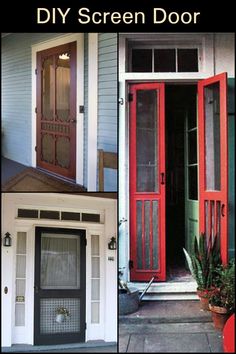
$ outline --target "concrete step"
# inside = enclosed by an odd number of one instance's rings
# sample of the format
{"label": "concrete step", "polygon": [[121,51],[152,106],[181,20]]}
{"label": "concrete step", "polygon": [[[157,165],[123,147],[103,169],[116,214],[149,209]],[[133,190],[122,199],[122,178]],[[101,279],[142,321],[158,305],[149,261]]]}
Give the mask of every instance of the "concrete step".
{"label": "concrete step", "polygon": [[210,322],[198,322],[192,323],[194,322],[178,323],[152,323],[148,324],[144,323],[137,324],[133,323],[119,323],[119,332],[121,336],[128,333],[131,334],[138,334],[142,335],[146,334],[169,333],[204,333],[202,332],[215,333],[216,331],[212,321]]}
{"label": "concrete step", "polygon": [[[190,281],[186,282],[182,281],[172,281],[168,282],[153,283],[148,290],[141,301],[148,301],[169,300],[197,300],[198,298],[196,291],[197,285],[195,281]],[[130,287],[134,287],[138,289],[140,293],[145,289],[147,283],[130,282],[128,285]]]}

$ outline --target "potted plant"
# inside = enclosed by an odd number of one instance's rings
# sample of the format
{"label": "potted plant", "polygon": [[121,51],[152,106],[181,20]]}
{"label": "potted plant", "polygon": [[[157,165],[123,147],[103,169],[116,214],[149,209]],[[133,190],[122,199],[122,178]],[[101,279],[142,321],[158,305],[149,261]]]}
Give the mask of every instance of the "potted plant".
{"label": "potted plant", "polygon": [[64,322],[65,319],[70,316],[69,310],[66,308],[61,306],[56,309],[56,316],[55,320],[57,323],[61,323]]}
{"label": "potted plant", "polygon": [[192,254],[188,253],[186,249],[183,249],[189,269],[193,277],[197,283],[197,293],[200,299],[201,308],[204,310],[209,310],[209,298],[215,290],[215,268],[221,264],[219,242],[217,234],[213,239],[207,237],[203,232],[199,237],[199,240],[195,235],[193,250]]}
{"label": "potted plant", "polygon": [[234,312],[235,308],[235,263],[233,259],[225,266],[220,266],[216,269],[217,277],[216,275],[217,288],[215,292],[211,296],[209,300],[209,307],[211,311],[212,315],[213,323],[214,321],[215,328],[222,330],[226,321],[230,315]]}

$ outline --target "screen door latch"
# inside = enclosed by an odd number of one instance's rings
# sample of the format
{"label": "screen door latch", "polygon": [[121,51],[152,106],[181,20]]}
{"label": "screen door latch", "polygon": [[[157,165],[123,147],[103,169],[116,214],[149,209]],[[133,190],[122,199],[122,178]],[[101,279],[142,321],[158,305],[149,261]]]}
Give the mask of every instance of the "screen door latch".
{"label": "screen door latch", "polygon": [[134,260],[129,260],[129,269],[132,270],[130,269],[134,268],[133,261]]}
{"label": "screen door latch", "polygon": [[161,174],[161,184],[164,185],[165,183],[164,179],[165,175],[163,171]]}

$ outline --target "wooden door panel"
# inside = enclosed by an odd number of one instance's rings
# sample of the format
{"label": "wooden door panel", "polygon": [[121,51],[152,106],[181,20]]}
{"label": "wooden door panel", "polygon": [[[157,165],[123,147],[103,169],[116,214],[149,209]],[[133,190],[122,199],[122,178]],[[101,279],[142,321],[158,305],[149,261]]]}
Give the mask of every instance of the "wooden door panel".
{"label": "wooden door panel", "polygon": [[72,42],[67,44],[46,50],[37,53],[37,166],[44,169],[57,174],[74,180],[76,172],[75,168],[76,164],[76,42]]}
{"label": "wooden door panel", "polygon": [[223,263],[227,263],[228,253],[228,151],[227,108],[227,74],[223,73],[199,82],[198,87],[199,111],[199,192],[200,196],[199,204],[200,232],[205,233],[208,238],[213,238],[217,233],[220,237],[221,255]]}
{"label": "wooden door panel", "polygon": [[156,280],[165,280],[165,138],[164,115],[164,84],[148,83],[146,84],[136,84],[130,85],[130,93],[132,96],[132,100],[130,104],[130,221],[130,230],[131,236],[130,240],[131,280],[136,281],[148,281],[154,275]]}

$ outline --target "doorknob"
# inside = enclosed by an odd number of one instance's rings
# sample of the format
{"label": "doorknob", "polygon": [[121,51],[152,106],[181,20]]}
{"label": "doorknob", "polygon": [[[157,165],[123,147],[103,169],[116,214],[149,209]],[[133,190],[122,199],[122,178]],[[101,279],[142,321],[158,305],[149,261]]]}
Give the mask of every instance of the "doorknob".
{"label": "doorknob", "polygon": [[38,286],[34,286],[35,292],[36,293],[40,292],[39,291],[39,287]]}
{"label": "doorknob", "polygon": [[78,121],[75,119],[71,119],[70,122],[72,123],[76,123]]}
{"label": "doorknob", "polygon": [[161,183],[163,186],[165,182],[164,181],[164,177],[165,175],[162,171],[161,176]]}
{"label": "doorknob", "polygon": [[221,209],[221,216],[224,217],[225,215],[225,204],[222,204]]}

